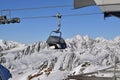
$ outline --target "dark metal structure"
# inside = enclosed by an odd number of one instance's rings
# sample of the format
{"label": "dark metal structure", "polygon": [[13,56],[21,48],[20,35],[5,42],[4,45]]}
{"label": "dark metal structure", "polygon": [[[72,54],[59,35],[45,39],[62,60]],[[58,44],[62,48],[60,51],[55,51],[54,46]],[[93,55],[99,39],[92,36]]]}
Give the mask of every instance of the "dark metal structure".
{"label": "dark metal structure", "polygon": [[4,24],[15,23],[20,23],[20,18],[19,18],[15,17],[17,18],[12,18],[8,19],[7,16],[0,16],[0,24]]}
{"label": "dark metal structure", "polygon": [[104,12],[104,17],[108,17],[115,16],[120,18],[120,12]]}

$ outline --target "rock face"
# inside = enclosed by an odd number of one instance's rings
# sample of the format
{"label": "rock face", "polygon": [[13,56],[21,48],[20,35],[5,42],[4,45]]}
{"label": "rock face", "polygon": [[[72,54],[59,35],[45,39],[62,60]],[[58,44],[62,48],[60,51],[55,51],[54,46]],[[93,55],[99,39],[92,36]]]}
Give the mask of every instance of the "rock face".
{"label": "rock face", "polygon": [[[36,80],[60,80],[65,79],[68,74],[79,74],[97,71],[98,70],[100,70],[111,67],[114,65],[114,62],[119,63],[120,59],[120,37],[116,37],[115,39],[111,40],[107,40],[103,38],[99,38],[93,39],[87,36],[82,36],[78,35],[74,37],[66,40],[67,48],[63,50],[58,50],[50,49],[46,43],[47,42],[39,42],[35,43],[32,45],[27,45],[14,42],[12,42],[0,41],[0,63],[2,64],[11,70],[12,75],[13,73],[13,78],[10,80],[15,80],[16,78],[16,77],[20,79],[18,80],[25,80],[29,77],[36,76],[31,79]],[[55,78],[55,76],[58,76],[59,74],[59,77]],[[37,77],[36,75],[37,73]]]}

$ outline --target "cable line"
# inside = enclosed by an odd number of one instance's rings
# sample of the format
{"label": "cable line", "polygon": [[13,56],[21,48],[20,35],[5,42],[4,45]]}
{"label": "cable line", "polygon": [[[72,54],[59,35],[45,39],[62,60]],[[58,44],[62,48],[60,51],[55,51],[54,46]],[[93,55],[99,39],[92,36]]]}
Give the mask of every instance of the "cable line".
{"label": "cable line", "polygon": [[35,16],[31,17],[23,17],[19,19],[32,19],[43,18],[52,18],[54,16]]}
{"label": "cable line", "polygon": [[56,6],[46,6],[33,8],[25,8],[13,9],[8,9],[0,10],[1,12],[6,11],[16,11],[29,10],[35,10],[39,9],[52,8],[63,8],[68,7],[72,7],[72,5],[60,5]]}
{"label": "cable line", "polygon": [[85,13],[81,14],[73,14],[61,15],[66,17],[69,16],[67,17],[72,16],[82,16],[93,15],[104,14],[102,13]]}
{"label": "cable line", "polygon": [[[80,16],[84,16],[95,15],[104,14],[102,13],[85,13],[81,14],[64,14],[60,16],[65,17]],[[32,17],[24,17],[19,19],[30,19],[43,18],[48,18],[57,17],[55,16],[36,16]]]}

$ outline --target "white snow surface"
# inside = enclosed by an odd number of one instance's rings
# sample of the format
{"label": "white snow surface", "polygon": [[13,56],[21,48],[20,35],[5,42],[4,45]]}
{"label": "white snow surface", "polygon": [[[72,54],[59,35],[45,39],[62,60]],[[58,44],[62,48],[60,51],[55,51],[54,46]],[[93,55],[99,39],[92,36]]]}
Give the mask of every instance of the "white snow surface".
{"label": "white snow surface", "polygon": [[[115,61],[118,65],[117,66],[117,70],[119,70],[120,54],[120,37],[117,37],[112,40],[107,40],[103,38],[99,38],[93,39],[88,36],[82,36],[78,35],[74,37],[66,40],[67,46],[67,48],[62,50],[57,50],[49,48],[46,42],[38,42],[31,45],[26,45],[11,41],[9,42],[1,40],[0,41],[0,63],[9,69],[12,74],[12,78],[9,79],[12,80],[29,80],[27,79],[31,77],[29,76],[34,76],[31,80],[62,80],[66,78],[67,78],[68,75],[73,75],[84,74],[92,72],[99,72],[99,74],[91,74],[95,76],[109,77],[113,76],[113,73],[112,72],[106,73],[102,71],[105,70],[113,70],[114,63]],[[36,76],[35,76],[37,74],[41,74]]]}

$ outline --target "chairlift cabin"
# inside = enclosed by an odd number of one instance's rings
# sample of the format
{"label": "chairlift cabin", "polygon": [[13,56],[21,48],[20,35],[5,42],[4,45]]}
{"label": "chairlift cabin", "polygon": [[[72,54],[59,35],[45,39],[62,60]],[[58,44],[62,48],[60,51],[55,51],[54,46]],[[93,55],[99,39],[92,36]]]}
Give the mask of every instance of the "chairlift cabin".
{"label": "chairlift cabin", "polygon": [[[65,41],[61,36],[62,36],[62,32],[60,32],[61,21],[60,23],[61,19],[61,15],[59,14],[58,14],[54,17],[58,17],[58,29],[56,31],[52,31],[50,34],[50,35],[47,40],[46,42],[49,46],[54,48],[55,49],[65,49],[67,47]],[[53,35],[53,33],[55,34],[59,34],[56,36],[57,35]]]}
{"label": "chairlift cabin", "polygon": [[[65,49],[66,47],[66,45],[65,40],[61,37],[62,33],[61,32],[53,31],[50,33],[50,37],[49,35],[47,42],[46,40],[47,44],[51,47],[52,46],[54,46],[55,49]],[[55,36],[51,34],[54,34],[52,33],[59,34],[59,36]]]}

